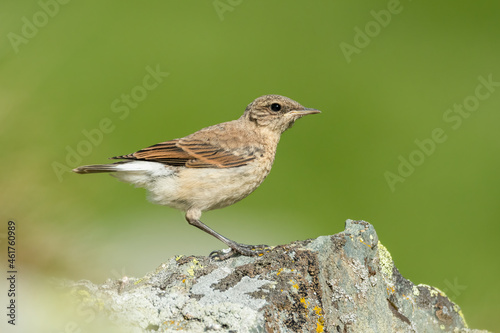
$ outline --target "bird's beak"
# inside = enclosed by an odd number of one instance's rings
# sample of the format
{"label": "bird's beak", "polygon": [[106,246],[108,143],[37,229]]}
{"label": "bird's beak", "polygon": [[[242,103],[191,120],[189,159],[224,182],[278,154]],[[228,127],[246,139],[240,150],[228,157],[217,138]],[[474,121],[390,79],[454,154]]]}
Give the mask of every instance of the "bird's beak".
{"label": "bird's beak", "polygon": [[305,108],[301,110],[293,110],[288,113],[295,116],[299,116],[299,117],[311,114],[313,114],[322,113],[319,110],[310,108]]}

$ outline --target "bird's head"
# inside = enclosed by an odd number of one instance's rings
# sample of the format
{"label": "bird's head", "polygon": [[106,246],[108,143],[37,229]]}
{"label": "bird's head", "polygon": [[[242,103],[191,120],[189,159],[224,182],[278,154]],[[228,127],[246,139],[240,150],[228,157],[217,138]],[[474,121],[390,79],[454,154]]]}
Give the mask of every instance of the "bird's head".
{"label": "bird's head", "polygon": [[273,131],[281,133],[292,126],[296,120],[306,115],[320,113],[320,111],[315,109],[307,108],[292,99],[278,95],[264,95],[256,99],[248,105],[242,117],[244,119],[254,122],[259,126],[264,126]]}

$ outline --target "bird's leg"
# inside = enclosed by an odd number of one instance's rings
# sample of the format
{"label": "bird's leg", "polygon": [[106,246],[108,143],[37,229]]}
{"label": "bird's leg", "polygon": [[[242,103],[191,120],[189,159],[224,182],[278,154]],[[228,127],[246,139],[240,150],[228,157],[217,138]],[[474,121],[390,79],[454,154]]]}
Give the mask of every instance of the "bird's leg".
{"label": "bird's leg", "polygon": [[239,254],[247,256],[257,256],[269,251],[269,247],[266,245],[249,245],[237,243],[220,234],[206,225],[200,221],[201,213],[202,212],[191,210],[186,213],[186,219],[190,225],[192,225],[200,229],[216,238],[224,243],[232,249],[228,252],[222,251],[214,251],[209,254],[212,259],[224,260],[236,254]]}

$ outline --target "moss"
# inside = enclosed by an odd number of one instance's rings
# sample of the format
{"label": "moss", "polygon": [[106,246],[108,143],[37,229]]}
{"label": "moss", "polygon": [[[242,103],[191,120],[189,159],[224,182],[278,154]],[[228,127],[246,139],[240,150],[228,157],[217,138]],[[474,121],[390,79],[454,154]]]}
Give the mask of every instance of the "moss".
{"label": "moss", "polygon": [[196,258],[194,258],[191,262],[191,264],[187,270],[187,273],[192,277],[196,276],[195,275],[195,270],[198,269],[202,269],[204,268]]}
{"label": "moss", "polygon": [[388,282],[392,284],[393,283],[392,274],[393,276],[394,263],[391,255],[385,246],[379,241],[378,244],[378,251],[380,262],[380,268],[382,273]]}
{"label": "moss", "polygon": [[429,290],[430,294],[431,297],[435,297],[440,296],[448,298],[447,296],[444,292],[439,289],[435,287],[424,284],[420,284],[417,286],[423,287]]}
{"label": "moss", "polygon": [[420,294],[420,292],[417,286],[414,285],[413,288],[413,295],[415,296],[419,296]]}
{"label": "moss", "polygon": [[454,305],[454,309],[456,313],[457,312],[461,318],[463,322],[464,327],[467,328],[469,327],[461,310],[457,305]]}

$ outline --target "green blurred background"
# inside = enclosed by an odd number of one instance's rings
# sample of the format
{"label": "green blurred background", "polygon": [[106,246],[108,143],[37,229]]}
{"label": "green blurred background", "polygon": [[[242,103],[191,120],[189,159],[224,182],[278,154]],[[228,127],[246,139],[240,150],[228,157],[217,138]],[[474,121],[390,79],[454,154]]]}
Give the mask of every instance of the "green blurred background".
{"label": "green blurred background", "polygon": [[[224,245],[187,224],[181,212],[148,203],[143,189],[135,189],[106,175],[77,175],[64,171],[54,172],[54,166],[72,168],[77,165],[66,161],[69,149],[84,152],[69,159],[80,164],[105,163],[110,156],[129,153],[155,143],[187,135],[205,126],[238,118],[248,103],[262,94],[282,94],[324,113],[304,118],[283,135],[271,175],[255,193],[236,205],[204,214],[203,221],[228,237],[244,243],[280,244],[342,231],[346,219],[364,219],[374,225],[382,242],[388,247],[402,275],[414,282],[437,286],[461,307],[470,327],[500,330],[498,235],[500,230],[499,129],[500,86],[479,87],[481,78],[500,83],[500,2],[442,1],[436,4],[417,1],[344,1],[284,2],[227,0],[215,1],[150,1],[146,2],[96,1],[60,3],[44,1],[3,1],[0,7],[0,122],[2,146],[0,234],[5,235],[9,218],[17,221],[20,291],[27,309],[37,282],[53,277],[91,280],[99,284],[107,278],[143,275],[176,254],[204,255]],[[391,187],[386,180],[387,171],[397,175],[401,157],[408,160],[411,155],[417,165],[412,173]],[[417,152],[416,139],[427,143],[436,127],[442,129],[446,138],[428,156]],[[465,102],[472,111],[461,117],[461,123],[446,121],[447,110]],[[166,73],[150,91],[140,88],[149,68]],[[111,104],[134,92],[137,103],[119,112]],[[85,131],[95,134],[104,118],[110,127],[89,146]],[[483,98],[474,98],[478,88]]]}

